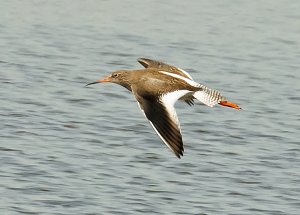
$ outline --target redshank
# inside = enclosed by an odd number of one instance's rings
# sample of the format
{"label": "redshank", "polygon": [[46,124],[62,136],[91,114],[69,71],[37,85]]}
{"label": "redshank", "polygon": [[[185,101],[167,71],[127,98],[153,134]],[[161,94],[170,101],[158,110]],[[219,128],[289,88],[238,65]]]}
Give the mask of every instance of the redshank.
{"label": "redshank", "polygon": [[148,120],[155,131],[161,139],[174,153],[179,159],[183,154],[184,150],[180,126],[174,106],[175,103],[178,99],[183,100],[190,105],[194,104],[195,99],[203,103],[208,106],[212,107],[217,104],[237,109],[241,109],[237,104],[227,101],[218,91],[207,87],[194,81],[190,75],[185,71],[168,64],[158,61],[145,58],[139,58],[138,62],[142,64],[146,69],[132,70],[120,70],[113,72],[108,76],[91,83],[87,84],[87,86],[92,84],[108,82],[119,84],[133,93],[138,103],[140,108]]}

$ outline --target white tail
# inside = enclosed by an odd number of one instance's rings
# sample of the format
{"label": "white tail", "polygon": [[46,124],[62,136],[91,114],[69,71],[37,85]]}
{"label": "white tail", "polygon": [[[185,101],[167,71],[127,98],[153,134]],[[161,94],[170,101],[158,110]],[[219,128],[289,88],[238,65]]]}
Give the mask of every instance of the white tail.
{"label": "white tail", "polygon": [[195,92],[193,95],[196,99],[200,101],[206,105],[212,107],[217,104],[221,101],[225,99],[220,93],[219,91],[212,89],[207,88],[206,86],[202,85],[201,87],[203,90]]}

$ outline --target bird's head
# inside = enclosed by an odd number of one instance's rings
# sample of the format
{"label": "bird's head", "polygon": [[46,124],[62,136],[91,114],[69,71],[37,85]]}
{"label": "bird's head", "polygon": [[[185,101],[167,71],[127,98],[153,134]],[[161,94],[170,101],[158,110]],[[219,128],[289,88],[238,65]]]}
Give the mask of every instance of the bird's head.
{"label": "bird's head", "polygon": [[120,71],[115,71],[113,72],[109,75],[103,78],[90,83],[86,85],[86,86],[99,83],[103,83],[108,82],[115,83],[121,85],[125,87],[127,87],[128,83],[128,80],[129,72],[125,70],[118,70]]}

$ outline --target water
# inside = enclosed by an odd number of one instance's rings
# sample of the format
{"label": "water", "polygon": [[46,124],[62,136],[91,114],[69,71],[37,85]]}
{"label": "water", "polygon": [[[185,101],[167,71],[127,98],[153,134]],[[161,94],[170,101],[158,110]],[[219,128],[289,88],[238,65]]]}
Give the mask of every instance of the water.
{"label": "water", "polygon": [[[14,1],[0,2],[0,93],[0,193],[0,214],[223,214],[300,214],[300,148],[299,144],[300,66],[300,30],[299,1],[195,1],[144,1]],[[140,111],[132,95],[120,86],[109,84],[95,85],[85,89],[84,84],[100,78],[114,70],[141,68],[136,61],[139,56],[159,59],[187,70],[199,82],[219,90],[232,101],[242,106],[244,112],[222,107],[210,108],[198,105],[190,107],[183,103],[177,103],[176,107],[181,124],[185,148],[185,155],[179,160],[161,142]]]}

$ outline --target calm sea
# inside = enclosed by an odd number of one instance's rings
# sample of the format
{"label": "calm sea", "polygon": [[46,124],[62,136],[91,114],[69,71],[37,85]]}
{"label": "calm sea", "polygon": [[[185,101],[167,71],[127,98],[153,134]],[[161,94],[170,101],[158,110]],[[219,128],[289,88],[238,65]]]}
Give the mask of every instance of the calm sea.
{"label": "calm sea", "polygon": [[[0,2],[0,198],[0,214],[177,214],[286,215],[300,215],[300,12],[300,0],[283,1],[264,0],[258,1],[163,1],[113,0],[105,1],[81,0],[67,1],[26,1],[13,0]],[[220,107],[211,108],[197,104],[193,108],[179,102],[175,104],[180,121],[185,147],[183,159],[177,159],[161,141],[142,114],[134,98],[125,88],[111,84],[100,84],[85,88],[85,84],[98,79],[115,70],[141,68],[136,61],[139,56],[162,60],[186,70],[200,83],[219,90],[230,100],[240,105],[243,111]]]}

